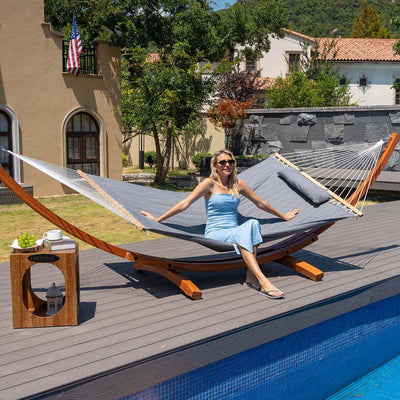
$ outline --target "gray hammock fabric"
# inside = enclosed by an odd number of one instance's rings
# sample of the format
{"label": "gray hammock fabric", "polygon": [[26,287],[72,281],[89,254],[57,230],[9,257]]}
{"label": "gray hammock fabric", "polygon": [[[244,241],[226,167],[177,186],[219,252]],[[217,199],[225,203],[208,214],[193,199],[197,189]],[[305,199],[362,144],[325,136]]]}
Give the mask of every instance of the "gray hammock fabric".
{"label": "gray hammock fabric", "polygon": [[[279,176],[279,172],[288,167],[274,157],[271,157],[241,173],[238,177],[248,184],[257,194],[282,213],[286,213],[290,209],[298,208],[300,211],[296,218],[289,221],[284,221],[259,209],[249,200],[241,196],[238,219],[239,225],[251,217],[259,220],[264,242],[270,241],[285,237],[346,218],[357,216],[354,212],[333,200],[317,205],[311,201],[299,191],[295,189]],[[91,180],[128,212],[149,231],[185,240],[193,241],[217,251],[233,251],[232,244],[205,238],[204,233],[206,218],[204,199],[200,199],[186,210],[160,223],[154,221],[140,214],[140,210],[145,210],[157,216],[162,215],[179,201],[186,197],[188,193],[167,191],[92,175],[86,174]],[[82,194],[104,206],[124,218],[129,220],[124,213],[104,196],[97,191],[80,176],[77,171],[9,152],[15,156]]]}

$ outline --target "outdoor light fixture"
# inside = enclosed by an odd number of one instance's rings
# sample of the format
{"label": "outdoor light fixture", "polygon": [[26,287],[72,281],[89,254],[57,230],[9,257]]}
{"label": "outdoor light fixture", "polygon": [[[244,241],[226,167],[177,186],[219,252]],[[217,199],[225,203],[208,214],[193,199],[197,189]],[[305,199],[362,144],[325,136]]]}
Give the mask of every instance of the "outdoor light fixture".
{"label": "outdoor light fixture", "polygon": [[364,73],[363,76],[359,78],[359,83],[358,81],[359,86],[363,88],[367,86],[371,82],[369,82],[367,77],[366,77]]}
{"label": "outdoor light fixture", "polygon": [[55,282],[53,282],[53,283],[49,288],[46,294],[47,302],[47,310],[46,315],[51,316],[51,315],[55,315],[63,306],[63,295],[61,291],[55,284]]}
{"label": "outdoor light fixture", "polygon": [[358,86],[362,91],[365,95],[366,90],[369,88],[369,84],[371,83],[365,75],[364,73],[363,76],[359,78],[358,85]]}

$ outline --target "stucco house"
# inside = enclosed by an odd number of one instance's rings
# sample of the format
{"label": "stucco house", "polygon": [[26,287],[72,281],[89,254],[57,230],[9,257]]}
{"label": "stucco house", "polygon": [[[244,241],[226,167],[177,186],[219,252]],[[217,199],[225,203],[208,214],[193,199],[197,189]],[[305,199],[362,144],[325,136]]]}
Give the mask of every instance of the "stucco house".
{"label": "stucco house", "polygon": [[[343,84],[346,80],[349,84],[353,102],[360,106],[400,104],[400,91],[393,89],[393,83],[400,80],[400,56],[393,54],[393,46],[399,39],[366,39],[344,38],[335,38],[336,44],[336,56],[330,58],[337,66]],[[332,38],[313,38],[288,29],[284,29],[285,34],[283,38],[270,37],[271,43],[271,50],[253,63],[241,63],[241,70],[260,70],[264,89],[269,87],[277,77],[290,74],[301,58],[305,46],[312,47],[319,43],[321,47]]]}
{"label": "stucco house", "polygon": [[335,56],[332,60],[338,68],[342,80],[348,80],[353,102],[361,106],[380,105],[391,105],[400,104],[400,91],[393,89],[393,83],[400,80],[400,56],[393,53],[393,46],[399,39],[344,38],[338,38],[336,48],[337,52]]}
{"label": "stucco house", "polygon": [[[49,23],[44,23],[44,11],[43,0],[2,0],[0,19],[0,42],[1,50],[0,73],[0,145],[21,154],[53,163],[116,179],[122,179],[121,145],[120,86],[120,49],[109,46],[103,42],[84,44],[81,57],[87,57],[85,64],[87,68],[76,77],[66,71],[66,55],[68,51],[68,38],[53,30]],[[33,186],[35,195],[52,195],[65,193],[68,189],[39,172],[1,153],[0,162],[18,182]]]}

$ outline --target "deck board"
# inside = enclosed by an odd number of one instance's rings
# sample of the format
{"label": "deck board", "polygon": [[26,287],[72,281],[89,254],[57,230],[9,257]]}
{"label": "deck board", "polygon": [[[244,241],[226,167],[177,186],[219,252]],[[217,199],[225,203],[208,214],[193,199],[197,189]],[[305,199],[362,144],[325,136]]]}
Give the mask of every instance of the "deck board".
{"label": "deck board", "polygon": [[[366,207],[364,218],[341,221],[321,235],[318,241],[294,255],[323,270],[326,275],[321,282],[314,282],[279,264],[270,263],[262,267],[267,276],[287,294],[284,301],[270,300],[241,285],[245,275],[245,270],[185,273],[203,292],[203,299],[199,301],[190,300],[165,279],[149,272],[141,273],[134,271],[130,262],[95,249],[80,252],[81,313],[79,326],[69,327],[12,329],[9,268],[8,262],[0,264],[3,271],[0,281],[0,399],[33,398],[72,398],[88,398],[89,389],[96,399],[118,398],[146,387],[151,383],[197,367],[314,324],[374,301],[400,293],[400,248],[399,244],[400,226],[397,215],[400,215],[400,201]],[[173,249],[175,257],[193,257],[203,254],[214,257],[214,252],[192,243],[169,238],[123,245],[127,248],[166,257]],[[43,271],[34,278],[48,286],[48,275]],[[65,397],[51,390],[64,385]],[[35,393],[50,391],[41,397]]]}

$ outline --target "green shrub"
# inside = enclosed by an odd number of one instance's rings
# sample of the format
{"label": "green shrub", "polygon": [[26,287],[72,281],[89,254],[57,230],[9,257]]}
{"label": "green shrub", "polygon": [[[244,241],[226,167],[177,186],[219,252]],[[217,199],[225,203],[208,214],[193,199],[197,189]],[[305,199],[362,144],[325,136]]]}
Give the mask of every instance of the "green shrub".
{"label": "green shrub", "polygon": [[212,157],[212,154],[207,152],[202,152],[195,154],[192,158],[192,162],[198,170],[199,168],[200,170],[201,162],[201,158],[204,157]]}
{"label": "green shrub", "polygon": [[127,167],[129,165],[129,161],[128,156],[124,153],[122,153],[122,165],[123,167]]}
{"label": "green shrub", "polygon": [[156,164],[157,160],[156,152],[154,151],[149,151],[144,153],[144,160],[152,169],[155,164]]}
{"label": "green shrub", "polygon": [[268,157],[268,155],[267,155],[255,154],[257,155],[253,155],[252,158],[263,159],[267,159]]}

